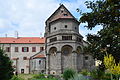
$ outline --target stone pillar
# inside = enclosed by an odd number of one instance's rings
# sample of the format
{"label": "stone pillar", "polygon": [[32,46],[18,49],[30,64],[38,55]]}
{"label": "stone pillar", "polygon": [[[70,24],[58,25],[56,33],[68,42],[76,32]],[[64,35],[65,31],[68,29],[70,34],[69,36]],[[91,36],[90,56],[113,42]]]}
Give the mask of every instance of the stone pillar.
{"label": "stone pillar", "polygon": [[73,51],[72,54],[72,62],[73,60],[72,64],[72,68],[76,71],[77,71],[77,55],[76,51]]}
{"label": "stone pillar", "polygon": [[47,58],[48,59],[47,62],[48,60],[47,65],[48,63],[47,72],[49,74],[61,74],[61,52],[59,51],[57,51],[55,55],[51,55],[49,54]]}
{"label": "stone pillar", "polygon": [[50,54],[46,54],[46,74],[50,74]]}
{"label": "stone pillar", "polygon": [[58,70],[56,72],[57,74],[61,74],[62,72],[62,62],[61,58],[62,56],[61,51],[57,51],[57,60]]}

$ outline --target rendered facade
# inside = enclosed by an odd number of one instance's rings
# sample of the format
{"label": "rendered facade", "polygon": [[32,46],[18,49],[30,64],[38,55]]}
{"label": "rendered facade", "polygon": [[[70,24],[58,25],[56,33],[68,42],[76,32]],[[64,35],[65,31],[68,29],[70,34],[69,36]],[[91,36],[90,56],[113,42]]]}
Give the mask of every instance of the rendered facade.
{"label": "rendered facade", "polygon": [[15,70],[15,72],[28,74],[29,72],[30,74],[30,57],[34,55],[39,52],[43,51],[44,49],[44,44],[45,38],[33,37],[20,37],[16,38],[6,37],[2,37],[4,38],[0,38],[0,47],[3,48],[8,56],[13,62],[13,66]]}

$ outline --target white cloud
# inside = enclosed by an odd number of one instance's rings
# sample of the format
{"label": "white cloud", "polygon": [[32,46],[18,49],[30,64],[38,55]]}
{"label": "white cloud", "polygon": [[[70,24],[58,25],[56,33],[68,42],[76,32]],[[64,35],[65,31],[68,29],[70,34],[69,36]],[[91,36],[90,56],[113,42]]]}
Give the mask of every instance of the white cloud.
{"label": "white cloud", "polygon": [[[59,7],[59,3],[61,3],[62,2],[68,9],[69,10],[73,13],[75,17],[79,17],[80,15],[76,12],[76,8],[80,7],[81,9],[85,9],[84,0],[80,0],[70,1],[71,0],[66,1],[62,0],[0,0],[0,37],[6,36],[5,35],[5,34],[9,34],[7,35],[10,36],[14,37],[15,30],[16,31],[18,31],[20,36],[40,36],[40,33],[44,34],[45,22],[46,19]],[[82,35],[85,35],[86,31],[86,30],[83,29],[82,32],[80,31]]]}
{"label": "white cloud", "polygon": [[[22,36],[39,36],[40,32],[43,32],[44,34],[44,30],[45,24],[44,26],[45,21],[50,15],[57,6],[58,8],[58,2],[57,2],[54,0],[43,0],[45,1],[37,0],[6,0],[4,1],[0,0],[0,34],[1,34],[0,36],[4,36],[4,34],[8,33],[8,36],[14,35],[13,33],[16,31],[18,31],[21,37]],[[14,29],[10,29],[8,28],[13,28],[14,26]]]}

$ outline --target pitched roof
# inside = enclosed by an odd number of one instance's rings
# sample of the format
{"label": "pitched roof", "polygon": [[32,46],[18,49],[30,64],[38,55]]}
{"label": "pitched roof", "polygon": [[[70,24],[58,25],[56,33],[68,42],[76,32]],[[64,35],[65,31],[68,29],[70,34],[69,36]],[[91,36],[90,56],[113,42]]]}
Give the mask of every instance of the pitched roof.
{"label": "pitched roof", "polygon": [[45,50],[41,51],[37,53],[30,57],[31,59],[40,58],[46,58]]}
{"label": "pitched roof", "polygon": [[67,8],[62,4],[63,5],[59,5],[61,6],[49,17],[46,21],[47,22],[45,23],[50,22],[60,19],[72,19],[77,21],[78,22],[75,17],[71,14]]}
{"label": "pitched roof", "polygon": [[30,44],[34,43],[43,44],[45,43],[45,38],[35,37],[20,37],[16,38],[12,37],[0,37],[0,43],[11,43],[15,44],[18,43],[22,43],[26,44],[27,43],[32,43]]}
{"label": "pitched roof", "polygon": [[37,54],[37,55],[33,57],[35,58],[43,58],[47,57],[43,54]]}

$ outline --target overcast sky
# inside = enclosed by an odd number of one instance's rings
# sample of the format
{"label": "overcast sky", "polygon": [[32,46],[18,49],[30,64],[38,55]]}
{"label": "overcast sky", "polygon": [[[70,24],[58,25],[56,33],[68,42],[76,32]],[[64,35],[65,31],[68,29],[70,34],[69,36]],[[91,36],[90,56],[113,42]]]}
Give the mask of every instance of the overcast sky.
{"label": "overcast sky", "polygon": [[[86,12],[87,10],[85,4],[84,5],[85,0],[0,0],[0,37],[5,37],[5,35],[6,33],[8,37],[15,37],[15,31],[17,31],[19,33],[19,37],[39,37],[44,36],[45,28],[45,22],[48,17],[58,8],[60,3],[64,4],[69,11],[78,19],[80,18],[80,17],[79,13],[76,12],[76,8],[80,8],[83,12]],[[95,33],[101,28],[99,27],[95,28],[91,31],[83,27],[86,24],[81,24],[79,29],[80,33],[81,34],[85,37],[86,34],[91,33]]]}

